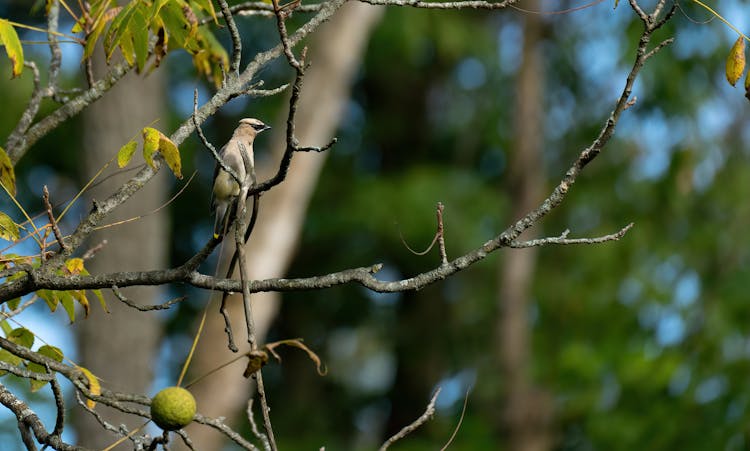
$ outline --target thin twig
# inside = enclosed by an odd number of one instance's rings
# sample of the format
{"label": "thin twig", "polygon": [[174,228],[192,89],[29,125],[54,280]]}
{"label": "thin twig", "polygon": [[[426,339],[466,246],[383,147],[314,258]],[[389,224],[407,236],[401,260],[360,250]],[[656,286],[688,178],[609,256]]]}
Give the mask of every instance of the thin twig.
{"label": "thin twig", "polygon": [[435,404],[438,396],[441,391],[441,387],[438,387],[432,397],[423,414],[413,422],[403,428],[397,433],[384,442],[379,449],[379,451],[385,451],[392,445],[399,440],[403,438],[420,427],[432,418],[435,413]]}
{"label": "thin twig", "polygon": [[162,310],[169,309],[173,305],[183,301],[187,299],[187,296],[183,296],[172,299],[160,304],[148,305],[141,305],[134,302],[130,300],[122,293],[117,285],[113,285],[111,288],[115,296],[122,302],[128,306],[135,309],[141,311],[145,311]]}
{"label": "thin twig", "polygon": [[[246,179],[242,181],[240,194],[237,201],[237,216],[235,222],[235,240],[240,276],[242,283],[242,294],[248,342],[250,346],[250,351],[255,351],[258,347],[252,307],[248,285],[243,282],[248,280],[246,261],[244,249],[244,242],[245,218],[247,214],[246,200],[251,180],[251,174],[247,174]],[[262,373],[260,369],[255,374],[258,392],[261,402],[261,409],[263,416],[265,429],[272,451],[277,451],[270,415],[270,409],[268,405],[262,377]],[[246,167],[251,167],[247,151],[241,145],[240,150]]]}
{"label": "thin twig", "polygon": [[444,230],[443,215],[444,205],[440,202],[438,202],[437,207],[437,231],[436,235],[438,242],[442,265],[444,266],[448,265],[448,260],[446,252],[445,242],[444,235]]}
{"label": "thin twig", "polygon": [[259,431],[254,417],[253,410],[253,400],[251,397],[248,401],[246,412],[251,428],[253,435],[262,443],[264,451],[271,451],[271,447],[267,436]]}
{"label": "thin twig", "polygon": [[43,187],[43,203],[44,203],[48,219],[52,228],[55,237],[58,243],[62,250],[67,251],[67,248],[64,241],[63,236],[60,230],[57,222],[55,218],[52,210],[52,206],[50,202],[48,189],[45,184]]}
{"label": "thin twig", "polygon": [[48,39],[50,51],[50,63],[48,73],[47,96],[52,97],[56,102],[64,103],[64,99],[61,98],[58,93],[58,80],[62,59],[62,53],[59,44],[57,35],[60,4],[58,0],[52,0],[47,3],[48,7],[47,16],[48,28]]}
{"label": "thin twig", "polygon": [[612,234],[591,238],[584,238],[568,239],[569,230],[565,230],[560,236],[554,237],[549,237],[524,241],[515,241],[515,240],[508,244],[508,247],[515,248],[522,248],[537,247],[550,244],[563,245],[597,244],[612,241],[620,240],[634,225],[634,223],[630,223],[617,232]]}
{"label": "thin twig", "polygon": [[232,43],[232,59],[230,65],[230,71],[235,77],[239,77],[239,69],[241,61],[242,44],[238,29],[226,0],[218,0],[222,13],[229,30]]}
{"label": "thin twig", "polygon": [[47,373],[53,376],[50,381],[51,390],[52,390],[57,412],[55,424],[52,435],[60,436],[62,434],[65,423],[65,406],[64,399],[61,387],[54,374],[49,367],[46,367]]}

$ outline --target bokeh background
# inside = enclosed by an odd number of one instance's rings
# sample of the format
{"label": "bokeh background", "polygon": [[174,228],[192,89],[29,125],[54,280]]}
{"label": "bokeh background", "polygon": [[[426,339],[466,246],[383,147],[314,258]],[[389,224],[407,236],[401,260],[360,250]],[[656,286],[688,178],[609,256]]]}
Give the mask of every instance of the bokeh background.
{"label": "bokeh background", "polygon": [[[638,102],[624,113],[613,140],[576,182],[564,204],[545,219],[533,234],[551,236],[570,228],[571,237],[609,235],[632,221],[636,225],[621,241],[598,245],[540,248],[532,260],[520,320],[528,340],[520,351],[522,366],[508,369],[504,338],[503,275],[529,251],[502,250],[451,278],[416,292],[382,295],[352,285],[311,292],[286,293],[267,340],[301,337],[327,363],[328,375],[322,378],[302,352],[287,351],[264,372],[277,436],[281,449],[371,449],[420,415],[436,387],[442,387],[435,418],[396,447],[405,450],[437,449],[447,442],[468,402],[451,450],[522,449],[517,437],[535,436],[540,449],[573,450],[736,450],[747,449],[750,414],[750,284],[748,104],[741,87],[731,88],[724,78],[724,59],[737,34],[691,2],[680,2],[677,14],[656,37],[676,37],[674,43],[648,62],[633,90]],[[434,236],[436,202],[443,202],[448,257],[457,257],[493,237],[518,218],[519,189],[513,161],[524,137],[518,131],[524,42],[530,23],[537,27],[539,121],[533,124],[541,147],[540,158],[524,170],[545,196],[604,124],[631,66],[641,24],[626,2],[601,2],[576,12],[550,14],[582,5],[576,2],[545,1],[518,6],[550,13],[541,15],[510,9],[493,12],[388,8],[369,39],[326,164],[316,185],[288,276],[306,276],[383,262],[382,278],[404,278],[440,264],[436,249],[424,256],[413,255],[403,244],[422,250]],[[59,199],[71,198],[83,184],[81,168],[82,124],[77,117],[35,146],[17,165],[19,197],[30,210],[39,209],[42,184]],[[169,206],[170,262],[179,264],[201,247],[210,233],[208,210],[212,161],[194,137],[181,146],[185,173],[199,172],[186,191]],[[189,300],[159,317],[164,326],[153,386],[175,379],[206,301],[207,293],[173,285],[157,301],[187,294]],[[176,52],[167,58],[166,114],[157,127],[168,132],[189,115],[196,86],[205,99],[213,87],[196,77],[188,56]],[[282,97],[232,101],[203,127],[214,142],[225,141],[241,116],[262,117],[280,130],[287,100]],[[75,339],[64,316],[41,307],[26,311],[19,321],[76,359]],[[7,136],[25,105],[31,84],[28,75],[17,81],[1,75],[0,137]],[[239,18],[247,57],[278,42],[272,20]],[[723,0],[713,6],[742,31],[747,30],[747,6],[742,2]],[[7,411],[0,411],[3,449],[21,449],[14,420]],[[34,23],[25,1],[0,4],[0,16]],[[281,60],[260,74],[269,87],[290,81],[290,71]],[[80,79],[79,52],[68,44],[64,67],[69,83]],[[46,46],[29,46],[29,58],[46,59]],[[47,392],[27,396],[43,413]],[[83,203],[64,226],[71,228],[88,208]],[[512,377],[520,377],[525,391],[515,394]],[[521,405],[526,421],[512,422]],[[4,60],[0,74],[10,73]],[[2,211],[12,211],[4,198]],[[171,182],[174,193],[183,183]]]}

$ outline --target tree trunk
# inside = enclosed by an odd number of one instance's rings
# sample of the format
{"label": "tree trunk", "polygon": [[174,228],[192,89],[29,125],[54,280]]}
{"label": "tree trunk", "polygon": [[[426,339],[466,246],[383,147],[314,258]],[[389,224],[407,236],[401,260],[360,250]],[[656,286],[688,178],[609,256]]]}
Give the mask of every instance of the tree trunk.
{"label": "tree trunk", "polygon": [[[146,393],[152,381],[152,367],[157,352],[160,335],[160,322],[155,312],[140,312],[125,306],[107,291],[103,290],[111,314],[106,314],[96,305],[92,306],[90,318],[75,323],[80,353],[79,362],[100,378],[104,387],[125,392]],[[129,139],[139,134],[140,129],[164,115],[163,100],[166,95],[162,69],[146,76],[131,73],[106,95],[83,113],[85,165],[84,182],[89,180]],[[169,238],[166,210],[143,218],[94,233],[88,245],[92,246],[107,240],[106,244],[87,265],[92,274],[128,270],[142,270],[166,267]],[[169,170],[159,174],[108,219],[113,222],[147,213],[164,203],[167,198]],[[92,416],[80,410],[73,419],[80,445],[100,450],[113,443],[117,437],[104,431]],[[138,303],[155,303],[161,300],[164,290],[157,287],[136,287],[121,290],[129,299]],[[88,202],[108,196],[129,176],[125,173],[108,179],[87,193]],[[142,424],[141,419],[98,405],[97,409],[112,425],[126,424],[130,430]],[[102,175],[109,175],[117,169],[115,162]],[[104,69],[99,58],[99,68]]]}
{"label": "tree trunk", "polygon": [[[535,248],[518,250],[507,250],[499,268],[499,285],[498,296],[500,313],[497,329],[497,341],[498,356],[503,376],[506,399],[502,422],[508,439],[508,449],[512,451],[543,451],[551,448],[550,426],[553,406],[550,395],[533,386],[529,372],[532,353],[528,312],[537,253]],[[543,197],[544,179],[544,165],[542,157],[543,135],[543,68],[539,46],[541,38],[541,23],[538,15],[526,14],[525,21],[522,63],[518,72],[517,94],[515,104],[516,119],[514,145],[509,166],[510,196],[514,204],[513,218],[519,218],[535,207]],[[538,0],[532,0],[528,7],[533,10],[538,9]]]}
{"label": "tree trunk", "polygon": [[[296,124],[297,137],[303,145],[324,145],[334,135],[350,92],[350,88],[372,30],[382,15],[383,9],[358,3],[351,3],[344,6],[330,22],[325,25],[314,35],[308,56],[311,67],[307,70],[298,109]],[[286,181],[261,197],[258,221],[247,248],[248,275],[253,279],[283,276],[293,256],[306,215],[306,209],[326,158],[326,153],[301,153],[294,156]],[[231,418],[244,414],[251,388],[250,383],[242,377],[245,361],[239,361],[206,379],[193,388],[201,413],[211,416],[224,416]],[[197,375],[204,374],[236,356],[228,350],[223,320],[216,309],[212,308],[191,371]],[[280,298],[279,293],[256,293],[252,299],[258,342],[263,343],[267,332],[278,311]],[[243,335],[245,328],[241,296],[231,296],[228,302],[236,342],[241,352],[248,347]],[[278,120],[272,140],[273,157],[268,165],[257,168],[260,181],[276,170],[284,144],[284,117]],[[192,426],[189,431],[198,449],[220,449],[223,437],[205,427]],[[263,153],[262,139],[256,148],[256,155]],[[225,251],[224,256],[231,256],[231,251]],[[256,161],[265,160],[259,156]]]}

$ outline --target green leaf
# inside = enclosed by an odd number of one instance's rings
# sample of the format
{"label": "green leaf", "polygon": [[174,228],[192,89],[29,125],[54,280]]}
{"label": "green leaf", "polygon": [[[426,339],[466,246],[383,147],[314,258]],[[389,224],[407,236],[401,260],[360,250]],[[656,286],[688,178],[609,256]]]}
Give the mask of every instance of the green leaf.
{"label": "green leaf", "polygon": [[139,2],[131,2],[124,6],[113,20],[104,39],[104,47],[107,60],[108,62],[117,47],[122,45],[123,40],[130,35],[125,34],[127,32]]}
{"label": "green leaf", "polygon": [[119,168],[122,168],[128,165],[132,158],[137,147],[137,143],[135,140],[131,140],[126,144],[119,149],[117,159]]}
{"label": "green leaf", "polygon": [[[15,355],[4,349],[0,349],[0,361],[8,363],[14,366],[18,366],[22,363],[22,359]],[[4,371],[0,371],[0,376],[4,375],[8,372]]]}
{"label": "green leaf", "polygon": [[0,328],[3,332],[6,337],[9,335],[12,330],[12,328],[9,324],[7,320],[4,320],[0,321]]}
{"label": "green leaf", "polygon": [[6,213],[0,212],[0,238],[13,242],[20,238],[20,234],[18,226],[15,223]]}
{"label": "green leaf", "polygon": [[196,6],[200,9],[208,13],[216,23],[217,21],[217,16],[212,0],[191,0],[191,4]]}
{"label": "green leaf", "polygon": [[140,7],[136,12],[133,21],[133,25],[131,30],[133,42],[133,49],[135,56],[138,72],[141,72],[145,66],[148,55],[149,27],[143,10]]}
{"label": "green leaf", "polygon": [[43,289],[36,291],[37,295],[45,301],[47,305],[51,312],[55,312],[60,300],[56,292],[51,290]]}
{"label": "green leaf", "polygon": [[[59,348],[49,345],[42,345],[36,352],[58,362],[62,362],[63,358],[63,353]],[[28,370],[38,373],[46,374],[47,370],[45,366],[32,362],[28,362],[26,366]],[[45,386],[49,382],[30,379],[31,391],[34,392]]]}
{"label": "green leaf", "polygon": [[[112,21],[122,9],[121,7],[115,7],[104,12],[100,18],[94,23],[92,28],[86,38],[86,43],[84,49],[83,60],[87,59],[92,55],[98,41],[108,22]],[[93,7],[92,12],[93,14]]]}
{"label": "green leaf", "polygon": [[736,41],[730,51],[726,61],[726,70],[725,74],[728,81],[733,87],[743,74],[746,62],[745,53],[745,39],[741,36]]}
{"label": "green leaf", "polygon": [[13,165],[9,157],[2,147],[0,147],[0,182],[12,196],[16,195],[15,175]]}
{"label": "green leaf", "polygon": [[180,47],[192,53],[198,50],[190,46],[190,39],[193,30],[183,11],[182,6],[185,2],[175,1],[171,1],[165,4],[161,11],[160,15],[163,20],[164,25],[167,32],[173,41]]}
{"label": "green leaf", "polygon": [[144,140],[143,156],[146,162],[153,168],[155,168],[153,160],[153,154],[158,150],[159,146],[159,141],[161,133],[157,130],[150,127],[146,127],[142,129],[143,140]]}
{"label": "green leaf", "polygon": [[10,310],[15,310],[19,307],[21,299],[22,298],[18,297],[10,300],[6,302],[6,304]]}
{"label": "green leaf", "polygon": [[14,27],[6,19],[0,19],[0,44],[4,45],[6,50],[7,55],[12,64],[12,78],[15,78],[20,75],[23,70],[24,60],[23,49]]}
{"label": "green leaf", "polygon": [[70,291],[62,291],[58,292],[59,296],[60,302],[67,314],[71,323],[75,322],[75,300],[73,296]]}
{"label": "green leaf", "polygon": [[176,145],[166,136],[160,133],[159,144],[159,149],[167,165],[178,179],[182,179],[180,154]]}
{"label": "green leaf", "polygon": [[20,346],[23,346],[30,349],[34,342],[34,337],[33,333],[29,330],[20,326],[19,328],[14,329],[7,335],[7,339],[12,342]]}

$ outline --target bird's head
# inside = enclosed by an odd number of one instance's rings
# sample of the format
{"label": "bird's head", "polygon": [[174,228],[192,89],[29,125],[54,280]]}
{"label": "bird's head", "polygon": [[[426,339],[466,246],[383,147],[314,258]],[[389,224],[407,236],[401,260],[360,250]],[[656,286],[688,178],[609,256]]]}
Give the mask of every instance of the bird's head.
{"label": "bird's head", "polygon": [[235,134],[239,133],[244,134],[249,134],[253,136],[263,131],[272,128],[261,121],[261,120],[253,118],[244,118],[239,121],[239,125],[235,132]]}

